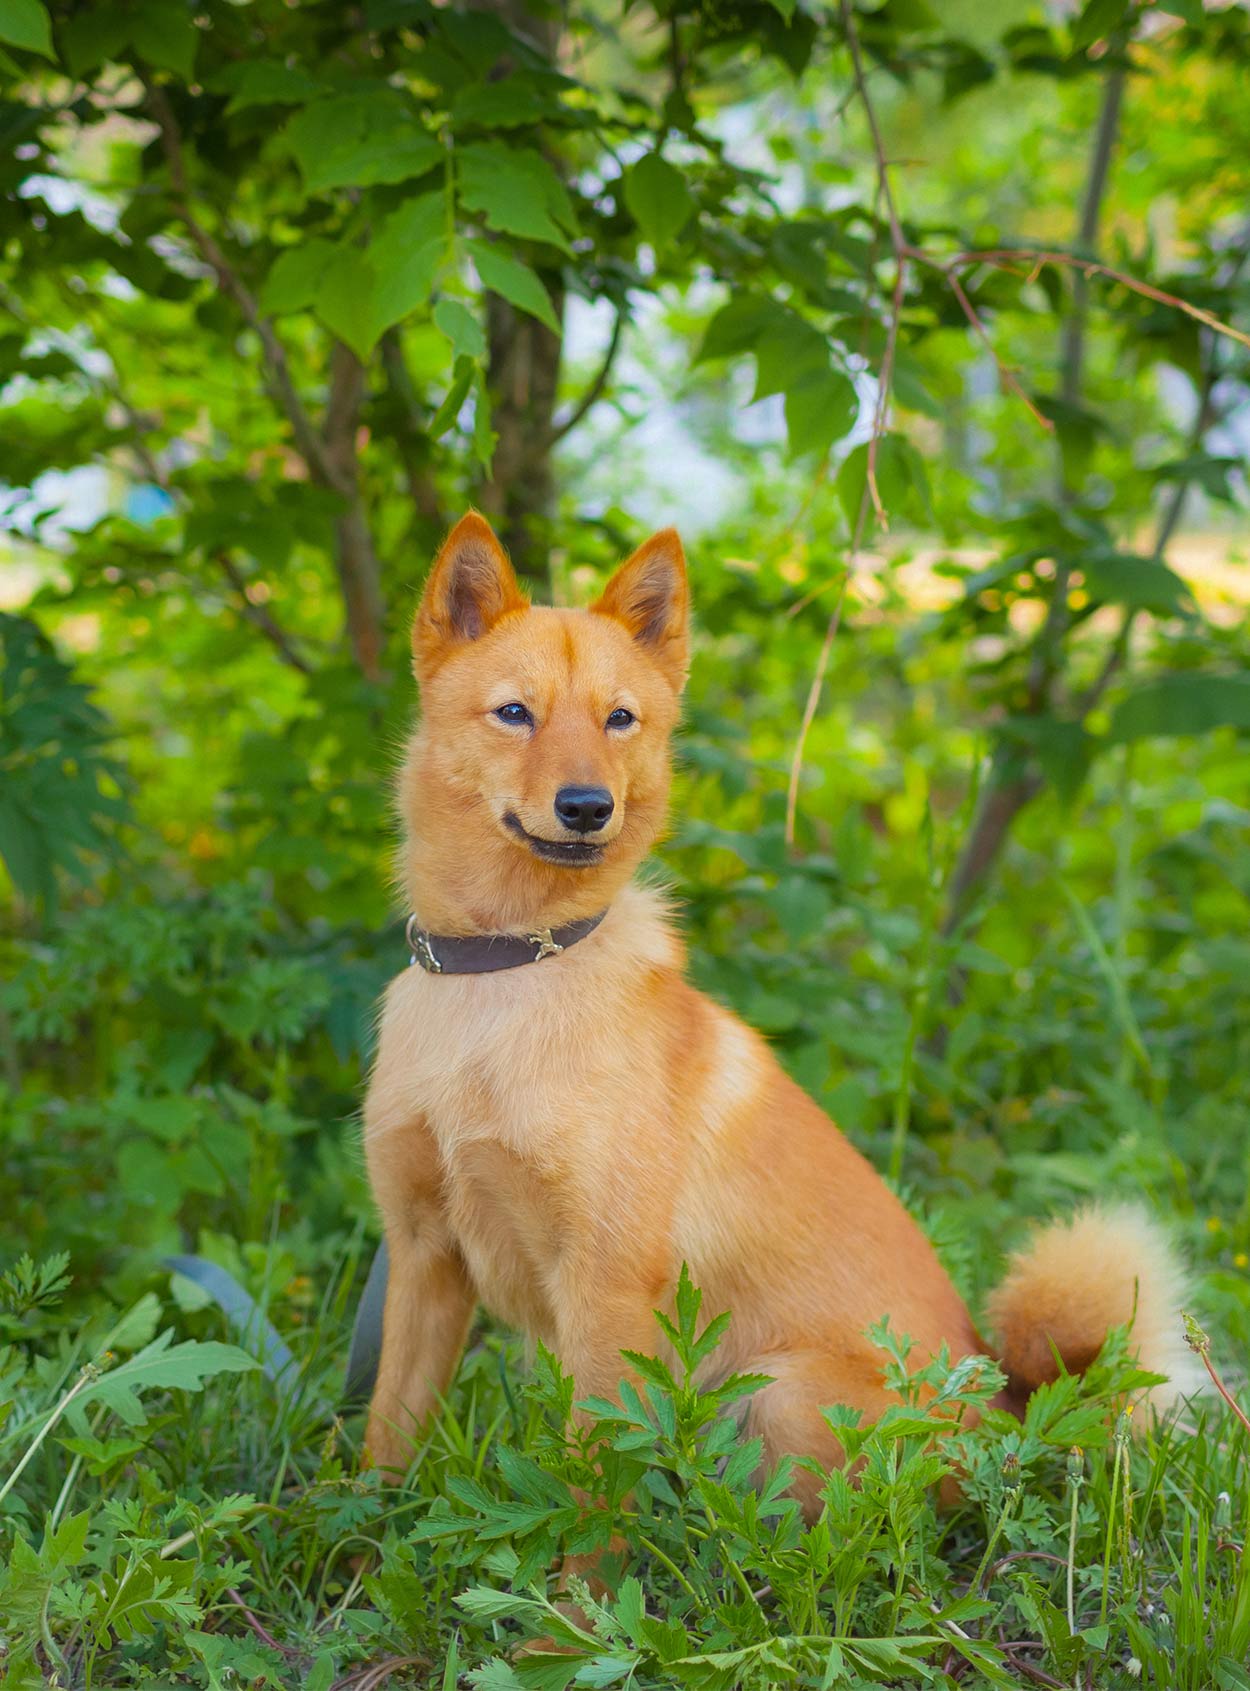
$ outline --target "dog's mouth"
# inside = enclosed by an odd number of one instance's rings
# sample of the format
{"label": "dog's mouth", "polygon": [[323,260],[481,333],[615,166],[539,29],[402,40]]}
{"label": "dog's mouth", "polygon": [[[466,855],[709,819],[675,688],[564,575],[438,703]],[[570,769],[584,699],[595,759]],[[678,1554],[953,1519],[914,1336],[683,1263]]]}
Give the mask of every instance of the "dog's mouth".
{"label": "dog's mouth", "polygon": [[588,867],[598,864],[604,855],[604,844],[584,839],[562,841],[555,841],[531,834],[524,828],[516,814],[508,810],[502,818],[504,825],[512,834],[525,843],[533,854],[545,862],[572,868]]}

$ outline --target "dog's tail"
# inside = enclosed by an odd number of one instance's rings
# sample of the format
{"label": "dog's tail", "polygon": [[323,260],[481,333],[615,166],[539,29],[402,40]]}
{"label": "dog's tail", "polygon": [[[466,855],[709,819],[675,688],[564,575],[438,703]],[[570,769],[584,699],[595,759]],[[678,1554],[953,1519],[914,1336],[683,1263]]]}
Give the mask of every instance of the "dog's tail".
{"label": "dog's tail", "polygon": [[1011,1396],[1021,1404],[1034,1389],[1058,1375],[1055,1351],[1068,1372],[1082,1373],[1094,1360],[1111,1327],[1130,1325],[1130,1344],[1142,1369],[1167,1377],[1168,1384],[1151,1390],[1150,1401],[1161,1410],[1205,1384],[1200,1362],[1186,1344],[1181,1313],[1187,1283],[1183,1267],[1162,1230],[1140,1208],[1092,1206],[1065,1220],[1044,1225],[1009,1262],[1006,1276],[989,1300],[988,1311]]}

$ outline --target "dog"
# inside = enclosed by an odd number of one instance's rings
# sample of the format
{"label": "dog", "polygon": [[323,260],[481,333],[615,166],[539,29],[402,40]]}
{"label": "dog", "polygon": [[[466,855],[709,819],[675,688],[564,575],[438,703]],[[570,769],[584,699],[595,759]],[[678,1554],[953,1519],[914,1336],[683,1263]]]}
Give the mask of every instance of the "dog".
{"label": "dog", "polygon": [[[682,544],[672,528],[653,536],[621,566],[589,610],[530,607],[488,522],[472,511],[455,526],[436,558],[412,630],[422,713],[400,774],[401,872],[415,962],[387,990],[364,1112],[366,1162],[390,1252],[382,1350],[366,1431],[367,1454],[380,1470],[406,1470],[414,1440],[449,1387],[477,1304],[551,1348],[573,1375],[579,1396],[612,1396],[628,1371],[620,1352],[656,1350],[655,1309],[669,1310],[683,1263],[713,1309],[733,1312],[714,1366],[771,1377],[749,1402],[747,1427],[770,1465],[787,1454],[838,1465],[842,1452],[821,1408],[842,1403],[875,1418],[892,1402],[868,1328],[884,1317],[916,1343],[916,1356],[996,1354],[1008,1379],[1004,1402],[1018,1409],[1041,1382],[1089,1366],[1111,1327],[1130,1323],[1140,1365],[1185,1387],[1190,1377],[1179,1321],[1180,1270],[1162,1233],[1138,1211],[1091,1210],[1045,1229],[1012,1262],[987,1311],[998,1343],[987,1346],[921,1229],[877,1173],[781,1067],[762,1038],[684,979],[682,945],[662,897],[633,878],[666,823],[672,735],[689,666],[689,593]],[[820,1479],[797,1468],[793,1487],[809,1519],[819,1511]]]}

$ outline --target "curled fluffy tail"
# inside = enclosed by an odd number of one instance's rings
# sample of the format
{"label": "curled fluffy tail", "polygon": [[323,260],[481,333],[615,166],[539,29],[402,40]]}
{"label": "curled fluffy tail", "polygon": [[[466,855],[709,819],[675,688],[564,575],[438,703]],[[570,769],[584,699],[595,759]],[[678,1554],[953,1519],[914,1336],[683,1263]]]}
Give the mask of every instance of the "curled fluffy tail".
{"label": "curled fluffy tail", "polygon": [[1069,1372],[1081,1373],[1095,1358],[1110,1328],[1131,1323],[1130,1342],[1142,1368],[1167,1376],[1168,1384],[1154,1389],[1149,1398],[1161,1410],[1203,1384],[1201,1365],[1186,1345],[1181,1314],[1186,1282],[1182,1265],[1162,1230],[1141,1209],[1089,1207],[1067,1220],[1044,1225],[1009,1262],[1007,1275],[989,1300],[988,1313],[1012,1394],[1021,1400],[1058,1374],[1052,1344]]}

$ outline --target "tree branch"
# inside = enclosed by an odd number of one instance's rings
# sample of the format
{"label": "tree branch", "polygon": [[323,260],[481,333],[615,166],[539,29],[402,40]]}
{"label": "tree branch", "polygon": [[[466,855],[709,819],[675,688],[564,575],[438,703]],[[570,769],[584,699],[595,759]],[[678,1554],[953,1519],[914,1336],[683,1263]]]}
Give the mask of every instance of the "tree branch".
{"label": "tree branch", "polygon": [[[1105,80],[1076,243],[1084,254],[1092,255],[1097,243],[1099,222],[1120,118],[1125,76],[1123,68],[1114,68]],[[1028,676],[1028,710],[1035,715],[1047,707],[1057,665],[1059,648],[1069,622],[1068,589],[1072,567],[1065,556],[1056,558],[1054,582],[1046,616],[1036,639]],[[1075,276],[1072,307],[1063,324],[1060,360],[1061,396],[1065,406],[1076,407],[1081,397],[1088,307],[1088,277],[1078,269]],[[1058,464],[1057,493],[1061,507],[1071,506],[1073,495],[1061,452]]]}
{"label": "tree branch", "polygon": [[[942,932],[948,935],[957,928],[974,893],[999,858],[1017,816],[1043,788],[1044,780],[1036,771],[1024,770],[1005,782],[994,778],[1002,772],[1002,750],[993,759],[989,786],[962,847],[948,889],[948,909]],[[1117,67],[1108,74],[1104,87],[1079,222],[1078,241],[1087,251],[1095,245],[1121,108],[1125,72]],[[1035,641],[1029,669],[1027,711],[1036,716],[1049,702],[1057,651],[1068,618],[1067,593],[1069,566],[1060,558],[1045,619]],[[1065,403],[1075,404],[1079,397],[1083,361],[1087,294],[1081,289],[1064,330],[1061,354],[1061,387]],[[959,975],[952,974],[950,995],[959,994]],[[948,274],[954,277],[961,265],[958,259],[949,263]],[[1096,261],[1071,258],[1075,265]],[[1066,483],[1061,485],[1061,498],[1067,499]]]}
{"label": "tree branch", "polygon": [[1027,262],[1030,266],[1027,279],[1032,280],[1047,264],[1072,269],[1087,278],[1100,277],[1153,301],[1178,310],[1214,333],[1250,348],[1250,335],[1182,297],[1108,264],[1062,249],[1036,249],[1024,247],[963,250],[946,261],[935,261],[911,247],[907,256],[956,271],[984,264],[1006,269],[1015,269]]}
{"label": "tree branch", "polygon": [[1048,432],[1054,429],[1053,421],[1039,411],[1019,381],[1013,369],[1007,365],[998,352],[986,327],[965,289],[957,272],[942,261],[915,247],[909,247],[908,256],[915,262],[937,270],[948,283],[968,322],[995,362],[1002,384],[1019,398],[1039,426]]}
{"label": "tree branch", "polygon": [[144,79],[149,108],[158,126],[176,207],[196,249],[260,340],[268,389],[291,426],[296,444],[313,480],[344,498],[348,508],[336,521],[337,544],[335,558],[344,603],[348,635],[357,664],[368,680],[379,678],[382,643],[382,604],[379,569],[369,525],[360,495],[355,431],[364,390],[364,368],[351,350],[336,340],[331,355],[330,389],[323,431],[319,434],[294,385],[284,347],[270,321],[212,233],[200,222],[193,208],[180,129],[164,88]]}
{"label": "tree branch", "polygon": [[[248,584],[224,547],[206,552],[206,556],[219,568],[240,599],[239,608],[244,617],[272,644],[282,661],[302,674],[312,674],[311,667],[296,650],[287,635],[270,612],[250,599],[247,592]],[[144,474],[172,498],[177,497],[167,474],[143,441],[137,436],[128,445]],[[141,428],[141,419],[118,389],[111,389],[133,429]]]}
{"label": "tree branch", "polygon": [[248,325],[256,332],[261,343],[267,384],[275,401],[289,421],[299,451],[314,478],[324,486],[343,492],[324,453],[311,419],[294,386],[284,349],[269,319],[262,314],[256,300],[213,235],[198,219],[193,209],[184,158],[181,132],[164,88],[145,79],[149,109],[158,127],[178,213],[195,247],[216,278],[220,287],[234,300]]}
{"label": "tree branch", "polygon": [[566,418],[553,426],[548,437],[549,446],[554,446],[578,425],[602,396],[607,386],[622,337],[624,325],[624,306],[618,306],[609,341],[600,369],[580,400]]}
{"label": "tree branch", "polygon": [[1029,260],[1028,280],[1034,277],[1047,265],[1072,269],[1082,281],[1099,276],[1153,301],[1180,311],[1216,335],[1250,347],[1250,335],[1179,296],[1116,268],[1073,251],[1011,247],[982,250],[968,249],[945,260],[911,244],[906,247],[906,258],[940,273],[951,287],[970,324],[995,359],[1002,380],[1021,398],[1041,427],[1053,428],[1051,421],[1041,416],[994,348],[987,331],[960,280],[959,272],[983,264],[1012,271]]}
{"label": "tree branch", "polygon": [[248,596],[247,583],[226,551],[220,548],[208,554],[221,570],[239,597],[241,612],[271,644],[283,662],[305,676],[312,673],[311,667],[293,647],[284,631],[264,606],[255,604]]}
{"label": "tree branch", "polygon": [[886,343],[879,375],[872,429],[867,452],[866,478],[874,512],[884,528],[888,522],[879,491],[876,472],[879,442],[886,430],[900,321],[907,277],[907,264],[911,250],[905,240],[893,192],[881,130],[869,92],[851,0],[841,0],[841,20],[852,63],[855,84],[867,120],[876,164],[879,193],[885,209],[895,273]]}
{"label": "tree branch", "polygon": [[[205,553],[222,572],[239,597],[241,614],[268,640],[284,663],[305,675],[312,674],[311,667],[295,648],[281,626],[265,607],[254,603],[248,596],[248,584],[224,547]],[[105,387],[123,412],[135,436],[127,444],[144,475],[172,499],[178,496],[165,469],[143,440],[144,422],[114,377]]]}
{"label": "tree branch", "polygon": [[356,437],[365,386],[365,369],[356,354],[341,341],[335,341],[331,352],[330,381],[321,444],[336,489],[346,501],[346,508],[336,520],[335,561],[345,608],[348,636],[357,665],[368,680],[379,680],[383,640],[383,606],[379,565],[360,493]]}
{"label": "tree branch", "polygon": [[[1124,68],[1116,67],[1106,78],[1095,138],[1095,145],[1086,186],[1076,244],[1082,258],[1095,259],[1102,205],[1118,131],[1125,79]],[[1088,305],[1088,274],[1078,268],[1075,276],[1073,308],[1065,324],[1061,361],[1063,398],[1069,405],[1079,402],[1084,364],[1084,344]]]}
{"label": "tree branch", "polygon": [[438,491],[430,468],[415,448],[415,443],[426,437],[428,433],[405,357],[398,329],[393,327],[384,333],[380,346],[387,387],[402,420],[402,426],[394,431],[395,444],[402,462],[410,499],[419,516],[439,529],[445,526]]}
{"label": "tree branch", "polygon": [[[1136,607],[1126,607],[1114,641],[1095,679],[1076,701],[1076,715],[1082,722],[1101,701],[1112,681],[1122,668],[1128,655],[1132,631],[1139,613]],[[1206,432],[1215,420],[1214,391],[1219,379],[1216,348],[1212,345],[1199,396],[1199,402],[1189,442],[1190,455],[1199,451]],[[1177,482],[1160,518],[1151,555],[1153,561],[1161,561],[1181,518],[1192,483],[1190,477],[1181,477]],[[1245,262],[1250,249],[1243,249],[1232,270],[1233,277]]]}
{"label": "tree branch", "polygon": [[853,67],[855,85],[866,113],[877,170],[877,195],[885,207],[895,271],[886,341],[879,378],[867,456],[865,485],[860,500],[843,578],[828,622],[809,688],[790,766],[786,804],[785,843],[791,850],[795,844],[798,800],[806,743],[819,703],[852,574],[861,548],[870,504],[884,527],[888,525],[876,481],[877,446],[886,429],[906,277],[907,250],[889,178],[889,167],[876,114],[870,98],[850,0],[841,0],[841,17]]}

